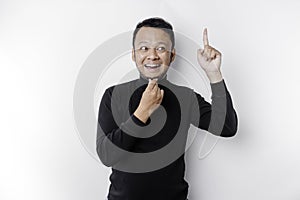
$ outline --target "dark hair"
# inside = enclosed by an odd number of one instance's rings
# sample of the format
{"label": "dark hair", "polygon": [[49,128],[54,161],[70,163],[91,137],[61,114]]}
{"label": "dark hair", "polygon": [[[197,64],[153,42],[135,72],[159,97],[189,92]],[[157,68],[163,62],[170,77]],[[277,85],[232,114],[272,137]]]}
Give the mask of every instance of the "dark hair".
{"label": "dark hair", "polygon": [[134,48],[134,44],[137,32],[143,27],[150,27],[162,29],[164,31],[170,36],[170,39],[172,43],[172,49],[174,48],[175,44],[174,33],[172,25],[163,19],[161,18],[156,17],[154,18],[150,18],[146,19],[141,22],[138,23],[133,33],[133,37],[132,44]]}

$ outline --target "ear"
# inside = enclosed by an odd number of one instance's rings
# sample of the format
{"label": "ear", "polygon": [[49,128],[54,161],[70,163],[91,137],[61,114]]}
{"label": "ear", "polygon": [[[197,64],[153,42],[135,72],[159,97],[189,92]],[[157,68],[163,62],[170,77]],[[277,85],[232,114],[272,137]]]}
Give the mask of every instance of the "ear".
{"label": "ear", "polygon": [[171,52],[170,61],[170,63],[174,61],[175,60],[176,52],[174,47]]}
{"label": "ear", "polygon": [[132,49],[132,61],[136,62],[135,61],[135,52],[133,47]]}

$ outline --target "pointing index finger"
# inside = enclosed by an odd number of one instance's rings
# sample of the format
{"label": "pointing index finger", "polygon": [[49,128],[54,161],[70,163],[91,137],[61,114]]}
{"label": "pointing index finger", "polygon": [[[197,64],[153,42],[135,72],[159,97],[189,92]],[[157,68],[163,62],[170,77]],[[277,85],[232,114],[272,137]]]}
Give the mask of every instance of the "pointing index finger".
{"label": "pointing index finger", "polygon": [[203,40],[204,46],[208,46],[209,44],[207,30],[207,28],[205,28],[203,32]]}

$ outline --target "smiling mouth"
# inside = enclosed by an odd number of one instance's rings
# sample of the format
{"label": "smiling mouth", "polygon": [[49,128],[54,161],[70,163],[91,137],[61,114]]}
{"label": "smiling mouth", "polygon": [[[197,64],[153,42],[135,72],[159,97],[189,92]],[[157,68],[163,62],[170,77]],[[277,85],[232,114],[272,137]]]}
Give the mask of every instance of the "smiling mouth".
{"label": "smiling mouth", "polygon": [[157,68],[161,66],[160,64],[146,64],[144,65],[146,68],[153,69]]}

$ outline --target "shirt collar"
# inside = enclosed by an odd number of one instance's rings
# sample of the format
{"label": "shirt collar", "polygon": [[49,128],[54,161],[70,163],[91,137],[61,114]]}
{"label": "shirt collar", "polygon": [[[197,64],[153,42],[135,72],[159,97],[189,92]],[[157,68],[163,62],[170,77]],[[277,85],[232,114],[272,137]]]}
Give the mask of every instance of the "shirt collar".
{"label": "shirt collar", "polygon": [[[139,79],[137,81],[138,86],[144,85],[149,83],[149,79],[147,79],[144,77],[140,75]],[[157,81],[159,85],[167,85],[171,83],[167,80],[167,75],[166,75],[161,79],[160,79]]]}

